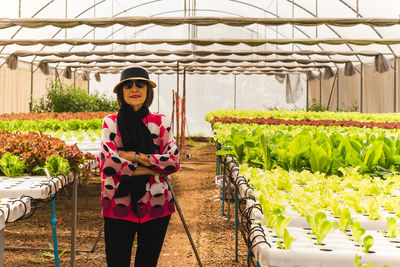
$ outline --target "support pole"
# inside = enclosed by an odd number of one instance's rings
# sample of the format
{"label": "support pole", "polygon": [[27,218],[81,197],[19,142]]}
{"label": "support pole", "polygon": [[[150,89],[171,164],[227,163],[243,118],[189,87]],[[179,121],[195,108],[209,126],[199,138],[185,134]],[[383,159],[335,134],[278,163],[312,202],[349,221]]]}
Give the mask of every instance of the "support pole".
{"label": "support pole", "polygon": [[180,150],[181,147],[179,146],[180,130],[180,117],[181,113],[180,108],[180,104],[179,87],[179,62],[177,62],[177,85],[176,102],[176,125],[177,131],[176,130],[177,139],[177,143]]}
{"label": "support pole", "polygon": [[238,262],[238,223],[238,190],[236,186],[235,187],[235,261]]}
{"label": "support pole", "polygon": [[76,68],[74,71],[73,80],[73,85],[75,89],[76,87]]}
{"label": "support pole", "polygon": [[159,75],[160,77],[159,73],[157,76],[157,80],[158,94],[158,102],[157,107],[158,105],[158,113],[160,113],[160,79]]}
{"label": "support pole", "polygon": [[77,195],[78,185],[75,173],[73,173],[74,177],[74,180],[72,186],[72,209],[71,228],[71,261],[70,266],[73,267],[75,266],[76,248],[76,234],[77,214]]}
{"label": "support pole", "polygon": [[336,80],[337,84],[337,106],[336,110],[339,111],[340,105],[339,99],[340,95],[340,93],[339,88],[340,90],[339,79],[340,71],[338,67],[337,69],[337,82]]}
{"label": "support pole", "polygon": [[363,78],[364,72],[363,63],[361,63],[360,66],[360,111],[362,114],[363,110]]}
{"label": "support pole", "polygon": [[359,17],[359,0],[356,0],[356,16]]}
{"label": "support pole", "polygon": [[88,76],[87,87],[87,93],[90,94],[90,75],[88,75],[89,77]]}
{"label": "support pole", "polygon": [[230,176],[228,176],[226,180],[226,193],[224,196],[224,199],[226,194],[227,205],[227,220],[229,221],[231,217],[230,205],[231,203],[232,197],[234,197],[234,195],[231,191],[231,183]]}
{"label": "support pole", "polygon": [[[295,5],[294,0],[290,0],[292,1],[292,17],[294,20],[295,14]],[[294,39],[294,26],[292,23],[292,39]],[[292,50],[294,50],[294,43],[292,43]]]}
{"label": "support pole", "polygon": [[196,248],[193,240],[190,233],[184,218],[179,204],[176,198],[176,196],[172,187],[170,183],[168,178],[166,178],[165,181],[170,189],[172,197],[174,201],[176,208],[181,219],[183,225],[186,232],[191,245],[196,257],[199,267],[203,267],[201,260]]}
{"label": "support pole", "polygon": [[32,112],[33,106],[33,62],[31,62],[31,83],[30,98],[30,109],[29,107],[30,112]]}
{"label": "support pole", "polygon": [[[318,0],[316,0],[315,3],[315,11],[316,9],[315,13],[315,17],[318,18]],[[316,27],[316,39],[318,39],[318,24]]]}
{"label": "support pole", "polygon": [[[114,0],[111,0],[111,16],[113,19],[114,15]],[[111,30],[111,39],[115,39],[113,38],[114,30],[114,24],[110,27],[112,27]],[[110,49],[114,50],[114,44],[112,44],[112,48]]]}
{"label": "support pole", "polygon": [[234,109],[236,109],[236,101],[237,87],[236,78],[236,74],[234,74]]}
{"label": "support pole", "polygon": [[319,100],[320,106],[322,106],[322,74],[320,69],[319,71],[320,75],[319,76],[320,89]]}
{"label": "support pole", "polygon": [[308,76],[307,74],[306,93],[306,111],[308,111],[308,107],[310,103],[309,99],[310,97],[310,79],[309,81]]}
{"label": "support pole", "polygon": [[[398,99],[397,98],[396,112],[400,111],[400,100],[399,85],[398,86],[399,82],[399,70],[398,65],[400,65],[396,62],[396,70],[395,74],[396,84],[396,95]],[[398,60],[397,55],[395,58],[396,61]]]}
{"label": "support pole", "polygon": [[182,107],[182,113],[181,111],[182,117],[181,136],[181,149],[185,143],[185,135],[186,117],[186,70],[184,66],[183,73],[183,88]]}
{"label": "support pole", "polygon": [[[93,15],[95,19],[96,17],[96,0],[94,0],[93,11]],[[96,34],[95,33],[96,27],[94,27],[93,30],[93,39],[96,39]]]}
{"label": "support pole", "polygon": [[397,59],[398,58],[394,57],[394,112],[393,110],[394,114],[397,110]]}
{"label": "support pole", "polygon": [[222,213],[223,217],[225,215],[224,213],[225,191],[225,185],[226,179],[225,177],[226,173],[225,166],[226,160],[226,156],[225,156],[222,162],[222,166],[223,170],[222,172],[223,176],[222,183]]}
{"label": "support pole", "polygon": [[[276,17],[279,17],[279,7],[278,0],[276,0]],[[278,26],[276,26],[275,29],[275,37],[277,40],[279,36],[278,35]],[[278,51],[278,45],[275,45],[275,51]],[[276,55],[276,58],[278,58],[278,55]]]}
{"label": "support pole", "polygon": [[[191,38],[196,39],[198,37],[197,30],[197,26],[195,25],[191,25],[192,27],[192,35],[193,37]],[[194,18],[197,14],[196,15],[197,4],[196,0],[193,0],[192,9],[192,15]],[[196,45],[194,44],[193,43],[192,48],[193,51],[197,49]]]}
{"label": "support pole", "polygon": [[0,230],[0,267],[4,267],[4,228]]}
{"label": "support pole", "polygon": [[[68,9],[68,0],[65,0],[65,19],[67,19],[67,15],[68,15],[67,11]],[[65,39],[67,39],[67,28],[65,28]]]}
{"label": "support pole", "polygon": [[172,108],[171,123],[171,130],[172,128],[175,133],[174,123],[175,115],[175,93],[173,89],[172,92]]}
{"label": "support pole", "polygon": [[334,78],[330,93],[327,106],[327,110],[329,110],[329,108],[333,92],[334,88],[337,78],[337,74],[338,76],[337,72]]}
{"label": "support pole", "polygon": [[[216,175],[217,177],[220,173],[220,156],[218,155],[216,155]],[[216,143],[216,151],[220,150],[219,149],[219,145],[217,141]]]}

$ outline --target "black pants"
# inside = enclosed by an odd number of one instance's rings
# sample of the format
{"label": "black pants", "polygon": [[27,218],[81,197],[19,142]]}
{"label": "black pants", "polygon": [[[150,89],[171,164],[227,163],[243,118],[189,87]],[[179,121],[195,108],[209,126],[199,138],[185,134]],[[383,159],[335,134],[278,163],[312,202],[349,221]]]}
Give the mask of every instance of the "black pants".
{"label": "black pants", "polygon": [[135,259],[135,267],[155,267],[157,263],[167,229],[171,215],[156,219],[140,224],[125,220],[104,217],[104,227],[106,251],[106,258],[108,267],[121,267],[130,266],[132,248],[134,237],[137,232],[138,242]]}

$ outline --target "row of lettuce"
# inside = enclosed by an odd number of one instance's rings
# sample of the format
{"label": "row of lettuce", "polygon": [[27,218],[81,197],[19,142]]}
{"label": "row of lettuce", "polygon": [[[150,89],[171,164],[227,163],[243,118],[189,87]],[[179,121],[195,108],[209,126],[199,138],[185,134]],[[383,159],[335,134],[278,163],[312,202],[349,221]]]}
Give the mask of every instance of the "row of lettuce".
{"label": "row of lettuce", "polygon": [[[214,119],[216,123],[218,118],[225,118],[226,122],[241,122],[240,119],[246,119],[251,120],[246,123],[252,123],[251,119],[258,119],[253,123],[266,124],[289,125],[293,124],[302,125],[309,124],[314,125],[314,124],[330,126],[334,125],[341,126],[346,126],[388,128],[399,128],[400,118],[396,113],[372,114],[365,114],[354,112],[317,112],[295,111],[282,111],[234,110],[218,110],[206,114],[205,119],[211,123]],[[15,131],[20,131],[24,132],[28,131],[45,132],[89,130],[97,130],[101,129],[101,123],[103,118],[112,112],[66,112],[62,113],[38,113],[6,114],[0,115],[0,130]]]}
{"label": "row of lettuce", "polygon": [[347,121],[351,120],[354,121],[377,122],[400,122],[400,116],[396,113],[370,113],[348,112],[331,112],[327,111],[323,112],[309,111],[295,110],[297,111],[281,110],[266,111],[264,110],[243,110],[228,109],[224,110],[216,110],[209,113],[205,115],[206,121],[211,122],[214,117],[224,117],[247,118],[266,118],[273,117],[271,118],[289,119],[302,120],[300,119],[317,120],[330,120]]}
{"label": "row of lettuce", "polygon": [[334,226],[347,235],[351,234],[354,241],[362,246],[362,238],[366,231],[363,226],[367,228],[369,223],[364,220],[357,221],[356,217],[372,220],[384,219],[387,227],[379,232],[383,237],[392,238],[399,238],[400,234],[396,219],[400,214],[399,193],[400,175],[384,175],[385,179],[375,178],[361,174],[356,169],[340,169],[341,175],[334,175],[328,176],[322,173],[312,173],[306,170],[300,172],[288,171],[278,168],[271,170],[264,170],[243,164],[240,168],[240,173],[250,180],[250,184],[257,189],[256,196],[263,208],[266,226],[275,229],[277,237],[283,237],[284,230],[289,224],[292,218],[297,216],[305,218],[311,228],[311,232],[316,238],[318,246]]}
{"label": "row of lettuce", "polygon": [[99,112],[59,112],[61,113],[53,112],[31,113],[9,113],[0,115],[0,121],[5,121],[20,120],[24,121],[29,120],[46,120],[51,119],[63,121],[64,120],[91,120],[96,118],[99,119],[103,118],[109,114],[114,112],[104,111]]}
{"label": "row of lettuce", "polygon": [[84,154],[76,145],[69,146],[63,140],[74,140],[80,142],[87,140],[90,142],[96,142],[101,136],[101,126],[103,118],[111,112],[66,112],[64,113],[34,113],[12,114],[4,114],[0,116],[0,176],[17,177],[25,174],[32,175],[46,175],[44,169],[45,167],[52,176],[59,174],[67,175],[72,171],[81,173],[84,181],[88,177],[89,171],[86,165],[89,160],[94,160],[96,157],[88,153]]}
{"label": "row of lettuce", "polygon": [[23,133],[4,131],[0,131],[0,175],[4,175],[10,177],[15,177],[23,174],[36,175],[45,175],[44,168],[49,170],[50,175],[56,175],[60,173],[66,175],[73,171],[81,173],[86,177],[89,171],[85,166],[89,159],[94,161],[95,157],[89,153],[84,154],[76,145],[69,146],[62,140],[40,133],[31,132]]}
{"label": "row of lettuce", "polygon": [[339,174],[339,168],[358,167],[360,173],[364,173],[376,175],[382,175],[400,171],[400,138],[398,134],[398,130],[368,129],[336,127],[324,127],[269,125],[260,126],[256,125],[234,124],[236,125],[216,123],[214,126],[215,140],[222,145],[223,149],[218,151],[218,155],[233,155],[240,164],[246,163],[251,166],[270,170],[279,166],[285,170],[321,172],[328,174]]}
{"label": "row of lettuce", "polygon": [[[287,227],[294,217],[302,218],[308,223],[317,245],[321,245],[324,238],[335,228],[343,232],[361,248],[363,252],[369,252],[374,243],[374,238],[366,231],[364,223],[360,218],[367,218],[371,221],[384,220],[387,228],[380,230],[382,237],[393,238],[400,237],[399,229],[396,217],[400,217],[399,192],[400,178],[400,143],[399,130],[370,127],[346,127],[334,126],[284,125],[273,125],[226,123],[213,120],[214,140],[222,146],[217,155],[232,155],[240,165],[240,173],[250,180],[250,184],[257,189],[256,195],[262,207],[265,218],[264,222],[267,227],[274,229],[277,237],[282,239],[277,243],[281,249],[289,249],[295,240],[290,234]],[[395,114],[375,114],[287,111],[223,111],[219,110],[206,115],[206,120],[210,122],[216,117],[267,118],[271,117],[276,118],[298,120],[346,120],[392,122],[400,121]]]}
{"label": "row of lettuce", "polygon": [[397,129],[400,129],[400,122],[371,122],[365,121],[343,120],[326,120],[328,119],[321,120],[299,119],[301,120],[291,119],[284,119],[271,117],[265,118],[247,118],[225,117],[214,117],[211,122],[211,126],[212,125],[217,122],[226,123],[252,124],[271,125],[298,125],[321,126],[340,126],[347,127],[370,128]]}

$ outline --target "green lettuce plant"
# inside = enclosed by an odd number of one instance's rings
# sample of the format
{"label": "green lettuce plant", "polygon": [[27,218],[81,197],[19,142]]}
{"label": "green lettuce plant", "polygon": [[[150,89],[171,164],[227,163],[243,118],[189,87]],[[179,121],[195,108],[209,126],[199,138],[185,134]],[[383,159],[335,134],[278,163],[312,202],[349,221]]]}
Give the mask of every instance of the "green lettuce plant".
{"label": "green lettuce plant", "polygon": [[369,219],[372,220],[376,220],[380,219],[381,215],[379,209],[380,209],[380,205],[378,201],[374,198],[369,198],[364,201],[363,202],[364,206],[365,206],[367,211],[369,215]]}
{"label": "green lettuce plant", "polygon": [[390,238],[395,238],[399,236],[399,231],[400,227],[397,227],[397,222],[395,218],[393,217],[386,217],[386,221],[387,233],[383,231],[381,232],[385,235]]}
{"label": "green lettuce plant", "polygon": [[373,237],[370,235],[368,235],[364,237],[362,241],[363,252],[368,253],[370,249],[373,245],[374,241]]}
{"label": "green lettuce plant", "polygon": [[276,219],[275,223],[273,227],[275,231],[278,238],[280,238],[283,236],[284,232],[284,231],[288,225],[291,219],[290,217],[286,217],[282,215],[278,215],[276,218]]}
{"label": "green lettuce plant", "polygon": [[350,223],[350,227],[353,239],[354,242],[359,243],[360,243],[362,235],[364,235],[365,231],[365,229],[361,227],[360,222],[355,222],[351,221]]}
{"label": "green lettuce plant", "polygon": [[348,207],[343,207],[345,208],[339,208],[339,222],[335,221],[334,224],[335,226],[343,232],[346,232],[348,226],[351,220],[351,213]]}
{"label": "green lettuce plant", "polygon": [[371,172],[373,172],[374,167],[378,164],[380,158],[381,158],[383,154],[384,156],[383,147],[385,143],[382,141],[377,141],[369,146],[367,149],[363,162],[364,164],[363,168],[366,168],[366,171]]}
{"label": "green lettuce plant", "polygon": [[326,236],[332,229],[332,224],[331,222],[327,220],[327,217],[325,213],[321,211],[318,211],[314,216],[314,217],[309,214],[306,217],[306,219],[310,226],[311,226],[312,232],[316,237],[318,246],[319,245],[321,245],[323,240]]}
{"label": "green lettuce plant", "polygon": [[308,154],[309,160],[310,158],[311,171],[314,172],[320,171],[319,172],[329,173],[331,165],[332,159],[332,151],[331,146],[328,142],[324,142],[322,145],[318,145],[314,143],[311,143],[310,149]]}
{"label": "green lettuce plant", "polygon": [[282,213],[281,209],[277,208],[273,210],[268,212],[264,212],[264,214],[266,221],[267,225],[265,225],[269,228],[273,228],[276,223],[277,219],[278,216],[282,214]]}
{"label": "green lettuce plant", "polygon": [[275,165],[272,159],[271,150],[268,143],[268,138],[264,133],[260,138],[262,147],[263,157],[263,167],[265,170],[269,170],[273,168]]}
{"label": "green lettuce plant", "polygon": [[339,200],[337,198],[333,198],[330,202],[329,204],[329,208],[332,212],[334,216],[339,216],[340,212],[340,207]]}
{"label": "green lettuce plant", "polygon": [[10,177],[14,177],[23,175],[24,171],[26,168],[25,164],[18,156],[12,155],[8,152],[1,157],[0,162],[0,169],[6,176]]}
{"label": "green lettuce plant", "polygon": [[283,245],[282,242],[278,241],[277,242],[278,247],[280,247],[282,249],[290,249],[291,247],[292,242],[296,240],[295,238],[290,236],[288,231],[285,227],[283,237]]}
{"label": "green lettuce plant", "polygon": [[383,203],[386,210],[389,211],[395,211],[399,209],[400,207],[398,198],[394,196],[385,196],[382,200]]}
{"label": "green lettuce plant", "polygon": [[66,176],[68,176],[70,172],[70,166],[68,160],[57,155],[54,154],[48,157],[47,156],[44,167],[37,167],[33,170],[37,173],[39,173],[43,174],[46,167],[50,175],[53,176],[60,174],[60,173]]}
{"label": "green lettuce plant", "polygon": [[51,176],[52,176],[56,175],[60,173],[66,176],[68,176],[70,172],[70,168],[68,160],[57,155],[51,155],[51,156],[47,158],[45,164],[45,168],[47,168]]}
{"label": "green lettuce plant", "polygon": [[248,134],[247,130],[243,130],[239,132],[236,128],[231,128],[231,140],[232,146],[229,147],[229,150],[221,150],[217,151],[216,155],[232,155],[237,159],[238,163],[243,163],[245,155],[246,144],[245,143],[245,138]]}

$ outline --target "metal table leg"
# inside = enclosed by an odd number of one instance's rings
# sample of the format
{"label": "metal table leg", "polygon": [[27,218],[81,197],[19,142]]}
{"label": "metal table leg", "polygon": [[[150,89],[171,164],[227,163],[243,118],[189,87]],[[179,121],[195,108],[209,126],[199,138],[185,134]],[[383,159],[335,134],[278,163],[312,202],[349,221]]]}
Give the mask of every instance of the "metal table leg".
{"label": "metal table leg", "polygon": [[225,197],[225,184],[226,180],[225,175],[226,174],[225,167],[225,162],[222,163],[223,168],[223,172],[222,187],[222,213],[223,217],[225,215],[224,211]]}
{"label": "metal table leg", "polygon": [[1,231],[0,229],[0,267],[4,267],[4,227]]}
{"label": "metal table leg", "polygon": [[71,243],[71,261],[70,266],[73,267],[75,266],[76,248],[76,234],[77,214],[77,185],[78,185],[76,177],[76,175],[72,185],[73,190],[72,193],[72,218]]}
{"label": "metal table leg", "polygon": [[235,188],[235,259],[237,263],[238,261],[238,223],[239,225],[238,218],[238,190],[239,189]]}

